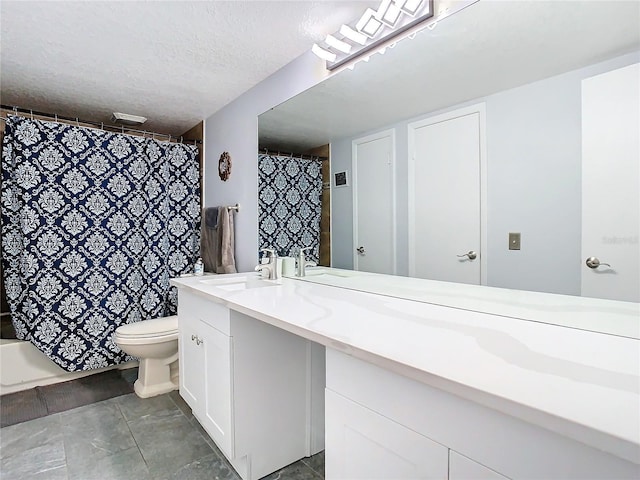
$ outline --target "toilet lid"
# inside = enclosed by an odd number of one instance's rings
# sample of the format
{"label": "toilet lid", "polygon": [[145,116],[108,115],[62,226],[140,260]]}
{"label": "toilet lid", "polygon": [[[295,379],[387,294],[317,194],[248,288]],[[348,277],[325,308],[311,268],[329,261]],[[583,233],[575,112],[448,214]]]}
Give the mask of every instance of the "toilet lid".
{"label": "toilet lid", "polygon": [[116,330],[117,335],[121,336],[130,337],[138,336],[145,337],[165,336],[173,333],[177,333],[178,327],[178,315],[146,320],[120,326]]}

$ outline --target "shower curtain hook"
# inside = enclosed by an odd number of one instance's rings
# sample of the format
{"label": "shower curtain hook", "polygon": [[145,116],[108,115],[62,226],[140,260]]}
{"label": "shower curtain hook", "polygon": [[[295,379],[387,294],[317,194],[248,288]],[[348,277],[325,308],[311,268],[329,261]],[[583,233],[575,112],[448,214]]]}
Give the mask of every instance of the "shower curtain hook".
{"label": "shower curtain hook", "polygon": [[101,122],[101,130],[104,130],[104,124],[105,123]]}
{"label": "shower curtain hook", "polygon": [[56,112],[55,117],[55,121],[57,124],[58,120],[58,116]]}
{"label": "shower curtain hook", "polygon": [[194,146],[198,147],[197,146],[197,141],[198,140],[194,139]]}
{"label": "shower curtain hook", "polygon": [[180,139],[180,144],[184,143],[183,142],[183,136],[181,136]]}
{"label": "shower curtain hook", "polygon": [[30,115],[32,121],[34,119],[33,115],[33,111],[32,109],[30,111]]}
{"label": "shower curtain hook", "polygon": [[121,133],[124,134],[124,125],[121,125]]}

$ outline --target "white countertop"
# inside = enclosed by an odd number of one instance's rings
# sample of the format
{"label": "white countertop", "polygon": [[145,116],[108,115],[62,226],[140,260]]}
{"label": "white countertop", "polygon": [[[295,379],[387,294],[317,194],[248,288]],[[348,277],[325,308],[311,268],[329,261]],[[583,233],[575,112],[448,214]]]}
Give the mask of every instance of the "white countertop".
{"label": "white countertop", "polygon": [[[640,340],[442,306],[286,278],[279,280],[275,286],[237,290],[224,289],[205,282],[211,278],[221,278],[230,281],[237,277],[258,277],[253,273],[211,277],[182,277],[171,282],[180,288],[187,288],[233,309],[290,332],[416,380],[530,422],[633,462],[640,464]],[[458,285],[451,283],[452,295]]]}

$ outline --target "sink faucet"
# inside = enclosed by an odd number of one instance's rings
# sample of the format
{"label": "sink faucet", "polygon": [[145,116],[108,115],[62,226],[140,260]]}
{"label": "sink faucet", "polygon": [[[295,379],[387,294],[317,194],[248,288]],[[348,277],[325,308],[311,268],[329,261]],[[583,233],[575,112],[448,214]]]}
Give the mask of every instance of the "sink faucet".
{"label": "sink faucet", "polygon": [[277,252],[273,249],[261,249],[261,251],[266,253],[269,259],[268,263],[264,264],[260,264],[255,267],[255,271],[259,271],[261,272],[264,270],[268,271],[268,280],[276,280],[280,278],[277,267]]}
{"label": "sink faucet", "polygon": [[305,256],[304,252],[311,249],[313,247],[306,247],[300,249],[299,254],[297,260],[297,277],[304,277],[306,274],[306,270],[305,270],[307,266],[316,266],[316,263],[312,262],[307,262]]}

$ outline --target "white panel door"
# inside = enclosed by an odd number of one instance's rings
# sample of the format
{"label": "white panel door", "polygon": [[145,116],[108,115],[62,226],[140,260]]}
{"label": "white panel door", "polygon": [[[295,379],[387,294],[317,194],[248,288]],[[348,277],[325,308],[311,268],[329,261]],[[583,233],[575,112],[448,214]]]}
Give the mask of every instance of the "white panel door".
{"label": "white panel door", "polygon": [[[640,63],[583,80],[582,89],[582,296],[640,302],[640,248],[639,244],[640,214]],[[590,257],[596,257],[602,265],[596,268],[589,268],[585,261]]]}
{"label": "white panel door", "polygon": [[409,274],[419,278],[473,284],[481,284],[481,256],[482,252],[481,231],[481,114],[478,107],[462,110],[411,124],[409,130]]}
{"label": "white panel door", "polygon": [[376,480],[380,479],[393,480],[416,480],[437,479],[446,480],[448,475],[448,448],[433,441],[328,389],[325,400],[326,414],[326,448],[325,479],[330,480]]}
{"label": "white panel door", "polygon": [[394,144],[393,130],[357,140],[353,141],[353,163],[352,167],[354,179],[353,191],[354,213],[354,270],[390,274],[395,274],[395,251],[394,238],[395,208],[393,154]]}

